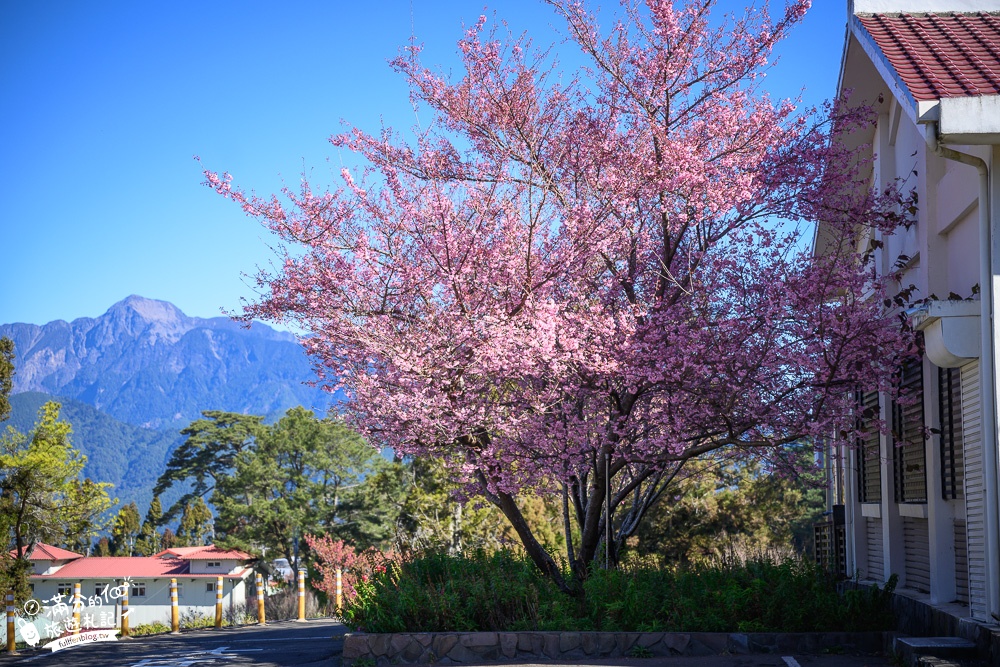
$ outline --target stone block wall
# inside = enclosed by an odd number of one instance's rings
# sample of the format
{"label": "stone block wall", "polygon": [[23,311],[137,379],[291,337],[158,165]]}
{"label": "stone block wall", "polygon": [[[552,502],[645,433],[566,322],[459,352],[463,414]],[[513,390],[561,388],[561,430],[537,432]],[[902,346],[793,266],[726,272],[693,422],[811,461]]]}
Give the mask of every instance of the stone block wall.
{"label": "stone block wall", "polygon": [[342,661],[344,667],[360,664],[381,666],[398,664],[435,663],[444,665],[503,660],[553,660],[570,661],[588,657],[605,657],[700,656],[721,654],[776,653],[817,653],[830,649],[851,652],[877,653],[883,650],[885,638],[883,633],[626,633],[601,632],[477,632],[473,633],[440,633],[348,634],[345,638]]}

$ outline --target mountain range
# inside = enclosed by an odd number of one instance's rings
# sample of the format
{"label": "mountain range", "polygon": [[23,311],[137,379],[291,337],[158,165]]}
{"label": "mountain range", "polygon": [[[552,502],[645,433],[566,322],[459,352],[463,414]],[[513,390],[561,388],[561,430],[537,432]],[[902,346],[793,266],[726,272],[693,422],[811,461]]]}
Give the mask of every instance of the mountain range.
{"label": "mountain range", "polygon": [[298,404],[324,416],[337,399],[306,383],[314,377],[309,360],[293,335],[257,322],[246,328],[228,318],[189,318],[173,304],[132,295],[112,306],[98,318],[81,318],[68,322],[59,320],[42,325],[18,323],[0,324],[0,336],[14,340],[16,358],[10,424],[25,433],[31,430],[39,406],[47,399],[63,402],[63,417],[73,425],[73,444],[89,457],[86,474],[96,481],[114,482],[117,496],[125,503],[135,499],[142,507],[150,501],[152,484],[163,470],[166,460],[182,439],[178,432],[208,409],[277,417]]}

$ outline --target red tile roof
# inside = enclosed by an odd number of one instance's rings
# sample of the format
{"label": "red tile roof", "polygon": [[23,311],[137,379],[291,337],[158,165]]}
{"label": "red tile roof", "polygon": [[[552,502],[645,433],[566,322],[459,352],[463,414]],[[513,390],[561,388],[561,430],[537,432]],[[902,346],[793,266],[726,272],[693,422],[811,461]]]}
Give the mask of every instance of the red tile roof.
{"label": "red tile roof", "polygon": [[160,552],[155,556],[174,556],[180,559],[191,560],[250,560],[254,558],[252,555],[239,550],[228,550],[219,548],[213,545],[189,547],[174,547]]}
{"label": "red tile roof", "polygon": [[49,579],[71,580],[87,578],[157,577],[188,576],[188,562],[150,557],[87,557],[70,562],[51,575],[44,575]]}
{"label": "red tile roof", "polygon": [[[35,546],[29,557],[29,561],[36,561],[43,560],[47,561],[64,560],[70,560],[80,558],[84,558],[82,554],[39,542]],[[14,549],[9,552],[12,557],[16,557],[19,553],[17,549]]]}
{"label": "red tile roof", "polygon": [[[187,560],[152,557],[87,557],[70,562],[51,575],[36,575],[31,578],[52,579],[71,581],[83,579],[156,578],[176,577],[195,578],[216,578],[219,574],[190,574],[189,569],[190,564]],[[244,569],[236,572],[222,574],[227,578],[241,578],[249,569]]]}
{"label": "red tile roof", "polygon": [[882,14],[858,15],[857,19],[869,34],[905,84],[916,101],[936,100],[941,98],[992,95],[1000,94],[1000,14],[979,12],[975,13]]}

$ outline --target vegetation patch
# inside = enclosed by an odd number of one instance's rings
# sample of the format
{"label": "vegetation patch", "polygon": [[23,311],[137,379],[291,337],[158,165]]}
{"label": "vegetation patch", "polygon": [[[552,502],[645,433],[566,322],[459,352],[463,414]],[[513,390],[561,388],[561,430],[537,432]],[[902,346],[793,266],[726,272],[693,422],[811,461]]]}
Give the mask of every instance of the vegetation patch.
{"label": "vegetation patch", "polygon": [[130,629],[129,635],[134,637],[161,634],[166,633],[171,631],[171,628],[163,623],[159,622],[153,622],[146,624],[142,624]]}
{"label": "vegetation patch", "polygon": [[490,553],[480,551],[459,557],[435,553],[391,565],[357,583],[357,594],[345,608],[344,620],[351,629],[375,633],[408,632],[533,631],[562,630],[640,632],[786,632],[888,630],[893,626],[887,598],[895,584],[838,594],[834,581],[813,563],[793,557],[777,559],[762,555],[673,570],[646,564],[631,564],[616,570],[592,570],[579,597],[566,596],[524,556],[506,551]]}

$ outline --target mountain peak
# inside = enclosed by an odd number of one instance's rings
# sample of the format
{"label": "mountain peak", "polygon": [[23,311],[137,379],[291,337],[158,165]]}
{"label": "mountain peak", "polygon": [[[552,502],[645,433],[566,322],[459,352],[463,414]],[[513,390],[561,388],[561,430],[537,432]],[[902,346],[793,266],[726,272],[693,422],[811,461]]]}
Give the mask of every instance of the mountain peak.
{"label": "mountain peak", "polygon": [[130,309],[144,319],[151,322],[175,322],[186,318],[183,312],[171,303],[164,301],[151,299],[136,295],[131,295],[110,307],[109,312],[119,309]]}
{"label": "mountain peak", "polygon": [[309,407],[330,405],[326,393],[302,384],[314,377],[308,360],[292,334],[274,330],[262,323],[247,330],[225,318],[204,319],[188,316],[171,303],[132,295],[115,304],[99,317],[56,322],[41,326],[0,323],[0,335],[13,339],[17,352],[14,392],[37,391],[79,400],[132,425],[174,428],[198,418],[205,408],[266,415],[299,404]]}
{"label": "mountain peak", "polygon": [[195,327],[193,321],[175,306],[169,302],[151,299],[136,295],[131,295],[112,306],[98,321],[116,322],[115,327],[119,327],[134,334],[144,334],[154,340],[164,340],[175,342],[188,331]]}

